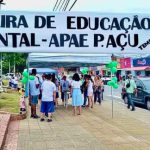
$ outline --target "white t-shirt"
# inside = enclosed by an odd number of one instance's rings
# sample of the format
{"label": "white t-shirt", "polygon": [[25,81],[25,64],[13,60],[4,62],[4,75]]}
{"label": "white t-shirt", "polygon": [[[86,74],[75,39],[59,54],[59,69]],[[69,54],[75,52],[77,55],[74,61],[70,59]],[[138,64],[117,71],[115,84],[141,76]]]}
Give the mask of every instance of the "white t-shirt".
{"label": "white t-shirt", "polygon": [[81,83],[80,81],[72,81],[71,86],[73,87],[71,88],[80,89]]}
{"label": "white t-shirt", "polygon": [[13,81],[14,84],[18,84],[18,78],[16,76]]}
{"label": "white t-shirt", "polygon": [[89,82],[88,87],[88,92],[93,92],[93,84],[90,80]]}
{"label": "white t-shirt", "polygon": [[56,92],[56,86],[53,82],[46,80],[45,80],[42,85],[41,90],[42,88],[42,101],[50,102],[54,100],[53,97],[53,92]]}

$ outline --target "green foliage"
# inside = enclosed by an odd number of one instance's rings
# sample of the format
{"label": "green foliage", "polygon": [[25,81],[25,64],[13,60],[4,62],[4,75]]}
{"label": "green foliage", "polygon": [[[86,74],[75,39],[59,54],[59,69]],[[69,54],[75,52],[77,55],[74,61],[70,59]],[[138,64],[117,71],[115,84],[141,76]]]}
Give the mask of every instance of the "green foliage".
{"label": "green foliage", "polygon": [[10,72],[13,72],[14,65],[15,65],[16,71],[17,72],[23,72],[24,68],[26,68],[26,61],[28,54],[22,53],[2,53],[3,63],[3,74],[6,73],[8,73],[9,71],[9,63],[10,65]]}

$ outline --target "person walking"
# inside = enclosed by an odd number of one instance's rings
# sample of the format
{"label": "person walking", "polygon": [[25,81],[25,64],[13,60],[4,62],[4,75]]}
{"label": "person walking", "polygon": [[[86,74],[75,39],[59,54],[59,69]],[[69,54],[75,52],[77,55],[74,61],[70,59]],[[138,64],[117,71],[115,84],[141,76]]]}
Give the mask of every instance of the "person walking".
{"label": "person walking", "polygon": [[36,76],[37,72],[36,69],[32,69],[32,76],[34,76],[34,80],[29,80],[29,91],[30,97],[31,103],[30,101],[31,107],[31,118],[35,118],[35,119],[39,118],[36,112],[36,107],[38,103],[38,99],[39,97],[40,91],[39,87],[40,85],[38,78]]}
{"label": "person walking", "polygon": [[73,114],[76,115],[76,108],[78,108],[78,115],[81,115],[82,110],[81,106],[83,105],[83,100],[81,91],[80,87],[81,89],[81,84],[79,75],[76,73],[73,75],[73,79],[72,77],[73,80],[71,84],[71,88],[72,98]]}
{"label": "person walking", "polygon": [[46,80],[43,82],[41,87],[42,93],[41,108],[41,121],[42,121],[46,120],[44,118],[45,113],[48,113],[48,117],[47,122],[52,122],[52,112],[53,114],[55,109],[54,107],[54,103],[56,99],[56,86],[51,80],[52,78],[50,74],[46,76]]}
{"label": "person walking", "polygon": [[135,111],[134,101],[133,103],[132,98],[132,97],[135,91],[136,92],[137,92],[136,87],[137,89],[135,81],[132,79],[132,74],[129,74],[128,77],[128,79],[126,79],[125,84],[125,88],[127,95],[128,103],[127,107],[129,110],[131,105],[132,107],[131,111]]}

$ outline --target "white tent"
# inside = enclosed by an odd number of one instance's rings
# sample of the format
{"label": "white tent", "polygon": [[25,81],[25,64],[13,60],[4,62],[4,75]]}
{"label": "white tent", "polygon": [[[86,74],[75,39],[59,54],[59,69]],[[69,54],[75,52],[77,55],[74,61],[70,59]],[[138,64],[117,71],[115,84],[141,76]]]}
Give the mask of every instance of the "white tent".
{"label": "white tent", "polygon": [[32,67],[38,68],[57,67],[77,67],[94,66],[98,66],[104,64],[108,64],[111,60],[111,55],[109,54],[75,54],[68,53],[70,54],[56,53],[30,53],[28,58],[29,66]]}

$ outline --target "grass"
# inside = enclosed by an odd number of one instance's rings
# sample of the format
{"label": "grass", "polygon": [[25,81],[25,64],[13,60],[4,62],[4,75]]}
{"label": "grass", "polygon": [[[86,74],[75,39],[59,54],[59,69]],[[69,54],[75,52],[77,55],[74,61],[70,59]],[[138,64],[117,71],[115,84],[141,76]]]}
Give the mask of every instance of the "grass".
{"label": "grass", "polygon": [[0,111],[4,111],[12,113],[19,113],[19,96],[18,92],[14,91],[10,90],[12,91],[8,91],[8,93],[0,93]]}

